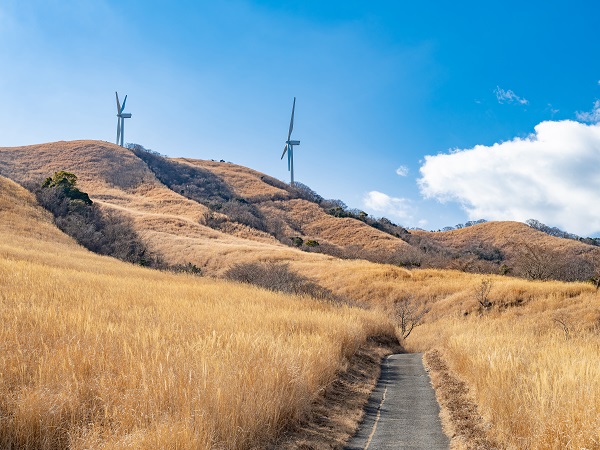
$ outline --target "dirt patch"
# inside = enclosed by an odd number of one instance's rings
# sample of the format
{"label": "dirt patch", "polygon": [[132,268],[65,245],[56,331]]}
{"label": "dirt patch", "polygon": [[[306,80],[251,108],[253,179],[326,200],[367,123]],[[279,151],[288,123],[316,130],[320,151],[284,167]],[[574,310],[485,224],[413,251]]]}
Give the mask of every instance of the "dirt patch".
{"label": "dirt patch", "polygon": [[476,405],[470,397],[468,385],[461,380],[452,373],[438,350],[431,350],[424,354],[424,364],[430,375],[431,380],[436,392],[436,396],[441,408],[441,418],[444,431],[451,439],[451,450],[488,450],[501,448],[486,436],[484,420],[479,413]]}
{"label": "dirt patch", "polygon": [[364,408],[368,401],[370,395],[376,384],[380,374],[382,358],[390,354],[400,352],[401,348],[397,341],[389,336],[384,338],[370,339],[365,346],[361,347],[348,363],[346,370],[340,372],[335,381],[325,389],[322,396],[314,403],[311,415],[293,429],[286,432],[282,437],[271,449],[298,450],[321,449],[342,449],[347,441],[354,435],[364,414]]}

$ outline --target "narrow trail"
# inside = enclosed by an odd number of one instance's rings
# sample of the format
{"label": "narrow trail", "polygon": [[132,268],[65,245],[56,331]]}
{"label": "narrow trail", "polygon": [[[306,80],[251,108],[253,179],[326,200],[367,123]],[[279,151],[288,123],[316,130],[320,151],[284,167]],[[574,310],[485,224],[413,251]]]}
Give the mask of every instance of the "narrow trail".
{"label": "narrow trail", "polygon": [[449,449],[449,438],[443,433],[439,413],[439,407],[428,375],[423,366],[421,354],[394,354],[384,360],[379,381],[369,400],[363,421],[357,433],[345,448],[345,450],[409,449],[414,450],[421,449],[425,450]]}

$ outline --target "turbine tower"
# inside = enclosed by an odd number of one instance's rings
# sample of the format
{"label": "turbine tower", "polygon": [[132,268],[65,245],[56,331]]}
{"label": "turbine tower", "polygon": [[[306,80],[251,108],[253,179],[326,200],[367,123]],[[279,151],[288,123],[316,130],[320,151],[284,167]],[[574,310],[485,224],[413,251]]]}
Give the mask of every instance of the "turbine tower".
{"label": "turbine tower", "polygon": [[124,146],[124,119],[132,117],[131,113],[123,113],[127,98],[127,94],[125,97],[122,106],[119,100],[118,94],[119,93],[115,92],[116,97],[118,122],[117,123],[117,133],[116,144],[122,147]]}
{"label": "turbine tower", "polygon": [[299,140],[290,140],[293,128],[296,97],[294,97],[290,125],[287,139],[283,154],[282,153],[281,160],[285,155],[287,151],[288,157],[288,169],[291,173],[291,181],[290,185],[293,186],[294,184],[294,178],[293,155],[293,146],[301,144]]}

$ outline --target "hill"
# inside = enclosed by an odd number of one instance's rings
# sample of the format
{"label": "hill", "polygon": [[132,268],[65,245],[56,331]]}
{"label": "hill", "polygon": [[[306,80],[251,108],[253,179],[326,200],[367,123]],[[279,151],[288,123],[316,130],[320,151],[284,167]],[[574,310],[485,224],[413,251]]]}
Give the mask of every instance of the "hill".
{"label": "hill", "polygon": [[[319,202],[259,173],[238,166],[200,161],[162,159],[150,164],[126,149],[104,143],[81,141],[0,150],[0,172],[24,183],[64,169],[78,174],[80,186],[103,208],[130,218],[147,244],[171,262],[197,262],[207,274],[218,275],[239,262],[285,262],[290,270],[314,280],[341,299],[352,299],[360,309],[341,302],[278,294],[215,279],[148,270],[91,253],[55,228],[52,216],[37,204],[35,197],[14,182],[0,176],[0,315],[2,352],[0,390],[0,447],[99,448],[130,446],[140,448],[249,448],[282,435],[288,425],[298,426],[311,409],[311,401],[327,389],[358,347],[374,338],[393,333],[389,319],[426,311],[425,321],[404,343],[410,350],[437,351],[470,390],[469,411],[480,411],[480,431],[503,448],[596,448],[600,399],[598,290],[588,283],[540,282],[505,276],[474,274],[456,270],[412,269],[303,251],[280,241],[271,222],[287,225],[301,237],[328,240],[323,234],[304,234],[315,223],[332,220],[360,242],[368,224],[350,217],[321,216]],[[460,264],[487,262],[498,267],[512,257],[545,256],[543,267],[566,255],[592,259],[594,247],[547,236],[518,223],[490,223],[444,233],[412,232],[401,240],[399,252],[445,257]],[[458,443],[467,438],[461,425],[447,425]],[[310,221],[291,227],[306,208]],[[268,213],[268,208],[276,208],[281,216]],[[367,241],[358,251],[368,253]],[[318,420],[330,413],[326,406]],[[185,184],[202,178],[207,182]]]}
{"label": "hill", "polygon": [[193,264],[203,269],[204,273],[219,275],[233,265],[253,261],[325,261],[328,255],[412,267],[448,268],[474,272],[511,273],[532,278],[587,279],[593,275],[595,261],[600,260],[600,249],[572,240],[552,237],[518,222],[492,222],[446,232],[407,231],[384,220],[376,220],[343,210],[334,202],[325,200],[308,189],[295,188],[254,170],[229,163],[181,158],[167,158],[137,146],[129,150],[110,143],[95,141],[73,141],[0,149],[0,173],[20,183],[36,183],[62,169],[77,174],[79,186],[99,205],[131,219],[136,230],[151,252],[171,264]]}
{"label": "hill", "polygon": [[292,428],[309,415],[324,391],[348,365],[349,359],[370,339],[393,338],[393,328],[382,314],[357,308],[343,307],[206,278],[145,269],[87,251],[55,227],[52,216],[38,205],[32,194],[6,178],[0,176],[0,340],[3,354],[0,360],[0,448],[229,448],[234,449],[259,448],[283,438],[283,431]]}
{"label": "hill", "polygon": [[[517,274],[525,277],[542,279],[553,278],[568,280],[581,280],[588,279],[594,271],[593,266],[600,264],[600,248],[569,239],[550,236],[523,223],[507,221],[508,222],[488,222],[450,231],[436,232],[412,231],[415,235],[423,238],[457,254],[479,254],[480,259],[501,262],[507,270],[513,270]],[[456,268],[467,268],[474,261],[467,258],[458,262]]]}
{"label": "hill", "polygon": [[[266,176],[238,166],[201,161],[169,162],[177,165],[177,171],[183,166],[209,168],[208,177],[205,170],[200,175],[203,179],[218,184],[218,188],[228,192],[233,191],[244,202],[257,202],[257,197],[264,200],[257,204],[258,212],[268,219],[278,231],[271,233],[247,225],[233,214],[233,220],[198,201],[193,200],[168,187],[158,179],[148,165],[129,150],[109,143],[93,141],[73,141],[13,148],[0,148],[0,174],[22,183],[37,183],[61,169],[77,174],[79,186],[96,202],[104,207],[113,209],[133,219],[136,229],[152,251],[177,264],[193,263],[206,269],[208,273],[218,273],[232,264],[250,260],[293,260],[301,257],[319,261],[323,256],[299,251],[281,243],[277,238],[286,239],[291,235],[318,242],[323,247],[357,247],[361,249],[379,248],[389,250],[406,247],[404,242],[352,219],[341,219],[330,216],[311,202],[299,199],[292,199],[289,193],[262,180]],[[219,225],[211,228],[206,224],[211,220]],[[237,202],[233,206],[245,204]]]}

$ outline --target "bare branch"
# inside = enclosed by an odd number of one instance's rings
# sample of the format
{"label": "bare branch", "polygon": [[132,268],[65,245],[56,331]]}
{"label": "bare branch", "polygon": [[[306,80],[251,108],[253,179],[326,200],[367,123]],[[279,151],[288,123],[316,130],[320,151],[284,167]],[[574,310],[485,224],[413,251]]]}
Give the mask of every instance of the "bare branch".
{"label": "bare branch", "polygon": [[411,297],[408,297],[393,301],[393,314],[396,321],[397,321],[400,328],[403,339],[407,339],[415,327],[421,325],[423,318],[428,311],[425,307],[418,308]]}
{"label": "bare branch", "polygon": [[493,280],[489,278],[482,280],[480,284],[474,288],[475,296],[478,302],[483,308],[487,309],[491,307],[493,303],[489,299],[489,295],[493,285]]}

